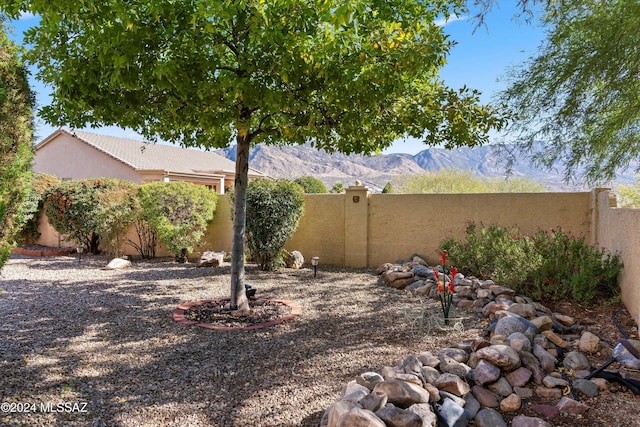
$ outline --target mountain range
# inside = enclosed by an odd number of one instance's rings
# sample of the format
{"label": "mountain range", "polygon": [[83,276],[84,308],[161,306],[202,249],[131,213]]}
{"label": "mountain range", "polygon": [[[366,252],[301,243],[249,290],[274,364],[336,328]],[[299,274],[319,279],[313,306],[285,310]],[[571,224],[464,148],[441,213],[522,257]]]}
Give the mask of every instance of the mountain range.
{"label": "mountain range", "polygon": [[[506,156],[498,150],[496,146],[462,147],[451,150],[435,147],[427,148],[414,155],[399,153],[366,156],[354,154],[329,153],[306,145],[278,147],[265,145],[258,145],[251,149],[249,160],[251,168],[258,170],[273,178],[282,178],[293,179],[303,176],[312,176],[318,178],[329,188],[339,182],[346,187],[354,184],[357,179],[373,192],[380,192],[388,182],[395,183],[402,175],[417,174],[451,168],[472,172],[475,176],[492,178],[527,177],[545,184],[549,191],[583,191],[589,188],[579,183],[569,184],[563,181],[564,168],[560,165],[556,168],[549,170],[534,166],[528,159],[525,153],[517,152],[514,156],[516,160],[511,167],[510,174],[507,173]],[[636,182],[633,172],[620,174],[613,184],[622,183],[627,184]],[[215,151],[221,155],[235,161],[236,155],[236,146]]]}

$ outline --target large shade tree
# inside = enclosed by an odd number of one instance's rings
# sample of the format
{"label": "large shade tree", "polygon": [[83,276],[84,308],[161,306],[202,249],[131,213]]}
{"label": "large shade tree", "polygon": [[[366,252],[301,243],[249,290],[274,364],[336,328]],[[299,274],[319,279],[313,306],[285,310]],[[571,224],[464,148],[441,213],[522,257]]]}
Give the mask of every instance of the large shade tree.
{"label": "large shade tree", "polygon": [[300,144],[308,142],[319,149],[349,153],[375,154],[402,136],[424,138],[427,144],[442,144],[448,147],[485,143],[489,129],[502,127],[504,120],[492,107],[480,105],[476,90],[447,88],[438,76],[452,44],[436,21],[462,11],[465,0],[233,0],[96,0],[89,2],[74,0],[0,0],[0,6],[13,18],[26,11],[42,17],[38,25],[29,31],[25,39],[32,47],[27,58],[39,67],[38,77],[53,88],[53,102],[41,112],[50,123],[78,127],[90,125],[116,125],[131,128],[151,139],[160,139],[208,149],[237,144],[232,253],[231,304],[243,312],[250,310],[244,292],[245,206],[249,149],[252,144]]}
{"label": "large shade tree", "polygon": [[[537,1],[518,0],[523,11],[531,13],[537,2],[539,6],[540,22],[546,29],[547,36],[535,55],[507,74],[508,87],[500,97],[516,117],[507,133],[521,146],[529,150],[540,164],[550,167],[560,163],[564,165],[567,179],[580,178],[591,184],[602,183],[615,177],[616,172],[634,164],[639,168],[640,144],[640,2],[633,0],[602,1],[598,0]],[[482,13],[487,13],[495,0],[476,0],[485,7]]]}

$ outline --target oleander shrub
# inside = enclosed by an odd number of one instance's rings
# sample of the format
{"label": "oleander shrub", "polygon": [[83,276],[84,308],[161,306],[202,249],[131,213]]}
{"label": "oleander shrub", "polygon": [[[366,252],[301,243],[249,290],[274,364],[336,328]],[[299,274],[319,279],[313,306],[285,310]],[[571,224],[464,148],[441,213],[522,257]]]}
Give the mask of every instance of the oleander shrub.
{"label": "oleander shrub", "polygon": [[467,228],[464,240],[447,239],[441,243],[440,248],[448,252],[449,262],[457,267],[466,274],[493,280],[497,283],[513,288],[520,293],[540,299],[570,300],[578,303],[591,304],[599,297],[613,297],[619,293],[617,277],[623,266],[618,256],[610,253],[604,248],[599,248],[588,244],[583,237],[575,237],[559,228],[551,231],[539,231],[533,235],[522,234],[517,228],[506,228],[493,225],[486,226],[470,223]]}
{"label": "oleander shrub", "polygon": [[262,179],[250,181],[247,189],[246,204],[246,226],[247,246],[250,256],[258,265],[260,269],[267,271],[275,270],[282,264],[281,253],[287,240],[293,235],[304,212],[304,195],[300,185],[287,180],[270,180]]}
{"label": "oleander shrub", "polygon": [[123,231],[113,231],[112,228],[121,226],[114,223],[114,219],[124,222],[130,222],[126,217],[128,201],[113,194],[124,193],[132,190],[132,182],[111,178],[89,178],[87,179],[63,181],[49,190],[45,197],[44,205],[46,214],[51,225],[68,240],[83,246],[88,252],[96,254],[100,252],[101,232],[105,237],[105,242],[110,246],[113,242],[116,234]]}
{"label": "oleander shrub", "polygon": [[147,222],[153,232],[157,233],[157,238],[166,245],[168,250],[177,257],[181,255],[184,249],[187,253],[193,252],[194,248],[204,236],[208,225],[214,218],[218,196],[216,192],[204,186],[182,181],[173,181],[171,182],[156,182],[142,185],[139,189],[139,196],[143,219]]}

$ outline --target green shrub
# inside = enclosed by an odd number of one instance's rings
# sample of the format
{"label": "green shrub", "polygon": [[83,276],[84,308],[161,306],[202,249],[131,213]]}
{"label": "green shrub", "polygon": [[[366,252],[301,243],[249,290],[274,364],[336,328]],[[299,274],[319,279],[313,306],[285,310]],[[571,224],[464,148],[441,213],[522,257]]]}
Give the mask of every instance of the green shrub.
{"label": "green shrub", "polygon": [[40,235],[39,228],[40,224],[39,220],[40,216],[44,209],[44,197],[50,189],[59,184],[61,180],[55,176],[39,173],[34,173],[32,177],[32,190],[29,196],[25,202],[23,211],[25,223],[21,232],[19,240],[25,244],[33,244],[39,239]]}
{"label": "green shrub", "polygon": [[388,182],[384,187],[381,192],[381,193],[386,194],[394,193],[394,188],[391,182]]}
{"label": "green shrub", "polygon": [[249,183],[247,190],[246,204],[247,208],[246,216],[247,247],[250,255],[256,262],[261,269],[267,271],[277,269],[281,252],[288,238],[292,236],[304,211],[304,195],[299,185],[287,180],[254,180]]}
{"label": "green shrub", "polygon": [[125,181],[121,181],[113,188],[108,189],[104,188],[97,190],[98,204],[94,213],[96,215],[97,225],[96,231],[100,238],[100,242],[110,255],[121,256],[123,252],[123,245],[125,241],[127,233],[131,225],[138,216],[140,208],[137,198],[137,192],[138,186],[131,182]]}
{"label": "green shrub", "polygon": [[560,229],[549,232],[541,231],[532,236],[522,235],[517,228],[504,228],[493,225],[486,227],[472,223],[467,227],[465,241],[446,240],[441,243],[440,248],[448,251],[450,262],[469,275],[473,275],[482,278],[490,278],[500,284],[511,287],[520,293],[540,299],[566,299],[581,303],[590,304],[599,295],[610,297],[618,293],[617,276],[622,268],[622,263],[617,256],[587,244],[583,237],[577,238],[565,233]]}
{"label": "green shrub", "polygon": [[317,178],[310,176],[304,176],[296,179],[293,181],[302,187],[305,193],[310,194],[322,194],[329,193],[325,185],[322,181]]}
{"label": "green shrub", "polygon": [[115,226],[109,215],[119,215],[118,210],[125,209],[126,203],[120,205],[111,199],[111,194],[120,192],[131,187],[131,182],[110,178],[91,178],[87,179],[64,181],[52,188],[45,196],[45,212],[52,226],[67,239],[85,247],[88,252],[99,253],[100,232],[107,233],[108,244],[112,242],[110,226]]}
{"label": "green shrub", "polygon": [[545,191],[545,186],[529,178],[511,178],[507,180],[500,178],[485,178],[476,176],[470,171],[463,171],[452,168],[448,168],[434,172],[427,172],[422,174],[406,175],[399,178],[395,187],[396,192],[406,194],[441,193],[490,193],[513,192],[540,192]]}
{"label": "green shrub", "polygon": [[25,207],[24,203],[30,192],[31,181],[30,177],[31,163],[33,155],[32,141],[34,97],[28,85],[27,70],[20,58],[20,48],[8,38],[2,22],[0,22],[0,269],[10,255],[11,249],[25,221],[23,211]]}
{"label": "green shrub", "polygon": [[336,182],[332,187],[331,192],[334,193],[339,194],[344,192],[345,191],[344,184],[340,182]]}
{"label": "green shrub", "polygon": [[213,220],[217,202],[217,193],[203,186],[181,181],[155,182],[140,186],[139,195],[143,218],[147,221],[151,228],[157,235],[158,239],[166,245],[169,251],[177,257],[181,255],[182,251],[191,252],[205,234],[208,223]]}

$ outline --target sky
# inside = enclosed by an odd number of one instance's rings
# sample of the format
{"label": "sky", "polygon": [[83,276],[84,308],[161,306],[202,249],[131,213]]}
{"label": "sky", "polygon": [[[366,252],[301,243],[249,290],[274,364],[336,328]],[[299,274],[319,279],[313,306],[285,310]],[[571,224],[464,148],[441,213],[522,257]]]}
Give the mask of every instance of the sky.
{"label": "sky", "polygon": [[[488,104],[495,94],[506,87],[505,82],[500,80],[509,67],[515,66],[535,54],[544,37],[544,31],[534,24],[528,24],[517,18],[516,1],[505,0],[496,5],[486,19],[486,27],[476,28],[476,23],[467,16],[462,16],[443,24],[445,32],[456,42],[448,58],[448,63],[441,71],[441,77],[448,86],[456,89],[465,86],[482,92],[481,101]],[[411,139],[397,141],[382,153],[402,153],[415,154],[427,147],[420,140]],[[22,30],[37,24],[38,18],[31,15],[27,15],[12,24],[14,31],[9,37],[22,44]],[[50,101],[50,90],[34,78],[34,69],[29,83],[36,96],[37,106],[47,105]],[[97,129],[85,129],[89,131],[136,139],[143,138],[130,130],[125,130],[115,127],[106,127]],[[36,141],[40,141],[56,130],[37,116],[36,121]],[[499,135],[491,134],[492,142],[496,142]]]}

